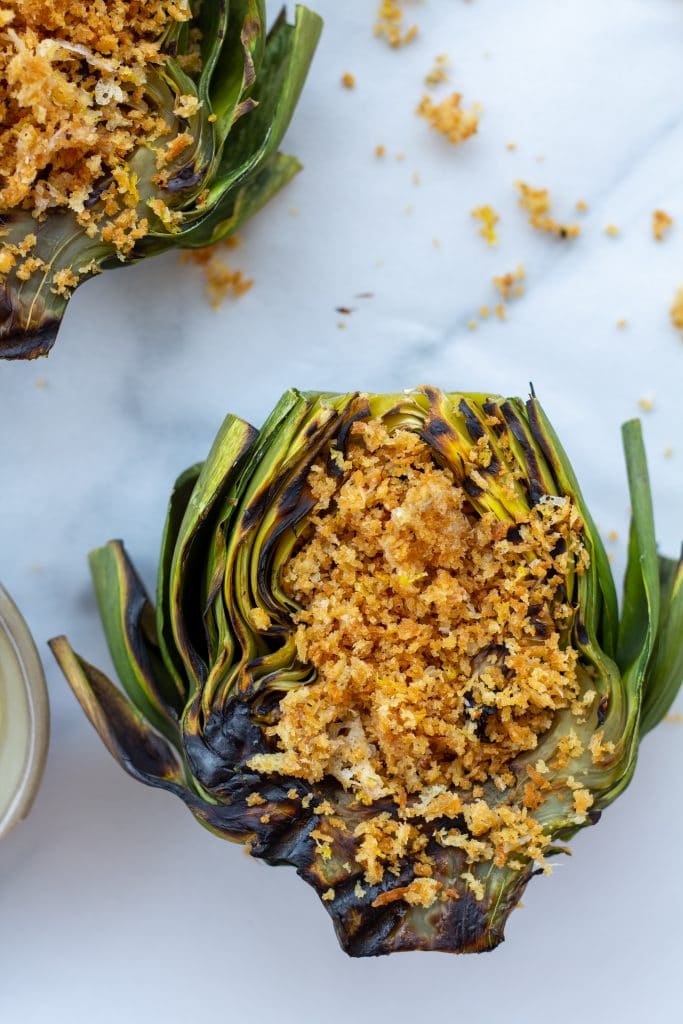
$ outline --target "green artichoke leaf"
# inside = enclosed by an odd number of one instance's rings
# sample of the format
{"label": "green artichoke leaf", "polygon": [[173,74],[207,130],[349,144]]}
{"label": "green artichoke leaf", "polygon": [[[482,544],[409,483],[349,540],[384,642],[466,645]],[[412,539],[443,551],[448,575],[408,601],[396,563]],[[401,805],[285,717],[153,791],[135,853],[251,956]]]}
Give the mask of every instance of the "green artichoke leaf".
{"label": "green artichoke leaf", "polygon": [[659,562],[660,571],[661,611],[654,653],[645,678],[643,702],[640,726],[641,737],[653,729],[667,714],[683,683],[683,645],[680,640],[683,635],[683,557],[677,561],[660,557]]}
{"label": "green artichoke leaf", "polygon": [[[299,606],[285,584],[283,569],[310,535],[316,501],[312,473],[343,481],[355,422],[379,418],[387,430],[407,429],[419,435],[466,496],[468,513],[505,524],[501,534],[512,547],[520,543],[520,530],[552,513],[543,506],[566,508],[582,538],[557,549],[563,574],[558,644],[576,651],[576,698],[555,710],[533,745],[515,756],[508,781],[483,780],[481,798],[491,814],[522,813],[545,842],[545,858],[568,852],[564,844],[581,829],[592,825],[632,779],[640,739],[665,713],[683,681],[683,573],[680,563],[657,558],[644,448],[637,424],[626,425],[624,442],[632,494],[633,524],[623,617],[617,625],[616,594],[609,563],[570,464],[538,400],[442,391],[426,386],[402,394],[374,395],[287,391],[258,433],[236,417],[227,418],[205,463],[180,478],[172,496],[160,559],[157,619],[128,581],[130,573],[117,548],[93,558],[102,562],[100,602],[118,673],[131,701],[111,695],[114,686],[57,641],[55,651],[71,685],[110,750],[132,775],[178,794],[205,828],[229,840],[249,843],[252,854],[271,864],[291,864],[322,898],[343,948],[352,956],[379,955],[409,948],[470,952],[492,949],[503,940],[505,924],[531,877],[547,867],[521,841],[512,858],[468,853],[478,834],[462,812],[416,826],[427,844],[432,882],[444,896],[424,905],[404,897],[425,877],[409,851],[378,879],[369,877],[359,856],[359,835],[383,816],[400,824],[402,811],[390,796],[363,799],[335,773],[314,781],[265,769],[274,750],[273,731],[287,694],[316,685],[317,669],[305,659],[296,637]],[[177,717],[155,718],[158,688],[153,688],[145,659],[149,645],[163,653]],[[161,754],[159,768],[136,763],[131,745],[157,751],[162,723],[183,764],[173,775]],[[476,654],[482,674],[491,666],[507,667],[508,647],[492,645]],[[521,575],[532,579],[537,557],[521,548]],[[155,620],[157,644],[148,631]],[[463,789],[464,810],[472,799]]]}
{"label": "green artichoke leaf", "polygon": [[[228,0],[195,5],[192,23],[171,22],[162,39],[163,64],[146,69],[144,112],[157,114],[166,124],[166,133],[138,144],[123,167],[107,168],[83,205],[97,217],[86,227],[76,210],[53,208],[35,218],[28,209],[0,210],[4,235],[2,248],[16,257],[16,263],[0,277],[0,358],[32,358],[47,354],[53,346],[72,291],[95,274],[177,248],[195,248],[217,243],[262,208],[301,169],[298,161],[277,152],[297,104],[320,35],[322,20],[303,7],[297,7],[295,25],[288,25],[283,13],[267,36],[264,0]],[[115,184],[125,195],[124,211],[135,215],[135,230],[127,241],[105,211],[103,195]],[[198,72],[184,71],[180,63],[193,45],[195,28],[200,29],[202,65]],[[197,97],[199,108],[186,116],[175,112],[180,97]],[[188,145],[175,155],[165,149],[181,136]],[[129,189],[120,185],[120,174],[128,176]],[[22,248],[35,235],[35,244]]]}
{"label": "green artichoke leaf", "polygon": [[104,674],[74,653],[65,637],[58,637],[50,641],[51,649],[84,711],[114,758],[133,777],[149,785],[168,789],[180,796],[186,788],[183,766],[173,746],[161,735],[150,727],[146,719],[136,705],[111,683]]}
{"label": "green artichoke leaf", "polygon": [[143,584],[129,559],[121,542],[113,541],[92,552],[89,559],[94,588],[110,652],[118,675],[131,700],[144,714],[148,721],[173,742],[177,740],[177,726],[183,699],[166,671],[157,640],[154,610]]}

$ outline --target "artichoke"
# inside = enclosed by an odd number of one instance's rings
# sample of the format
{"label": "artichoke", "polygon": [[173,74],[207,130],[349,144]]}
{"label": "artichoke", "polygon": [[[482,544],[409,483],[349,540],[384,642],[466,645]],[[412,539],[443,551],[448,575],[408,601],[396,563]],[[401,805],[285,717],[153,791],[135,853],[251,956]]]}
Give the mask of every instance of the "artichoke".
{"label": "artichoke", "polygon": [[219,836],[247,844],[252,855],[274,865],[290,864],[319,892],[346,953],[361,957],[411,949],[468,952],[490,950],[502,942],[505,922],[529,882],[579,829],[593,824],[632,779],[640,739],[664,717],[683,680],[683,564],[658,557],[645,453],[638,421],[625,424],[624,439],[633,515],[621,618],[609,562],[570,464],[538,400],[449,393],[422,386],[403,395],[286,393],[260,431],[228,415],[205,463],[185,471],[174,487],[163,537],[155,610],[120,541],[91,553],[92,576],[111,654],[125,693],[71,649],[64,636],[51,641],[52,650],[82,707],[113,756],[133,778],[178,795],[202,824]]}
{"label": "artichoke", "polygon": [[140,5],[139,0],[119,0],[106,8],[84,5],[46,10],[43,0],[8,1],[0,16],[1,100],[5,115],[0,144],[0,357],[31,358],[50,351],[73,289],[98,272],[176,248],[203,248],[227,238],[301,169],[297,159],[277,151],[297,104],[320,34],[321,18],[299,5],[294,26],[287,23],[284,10],[267,33],[264,0],[158,0]]}

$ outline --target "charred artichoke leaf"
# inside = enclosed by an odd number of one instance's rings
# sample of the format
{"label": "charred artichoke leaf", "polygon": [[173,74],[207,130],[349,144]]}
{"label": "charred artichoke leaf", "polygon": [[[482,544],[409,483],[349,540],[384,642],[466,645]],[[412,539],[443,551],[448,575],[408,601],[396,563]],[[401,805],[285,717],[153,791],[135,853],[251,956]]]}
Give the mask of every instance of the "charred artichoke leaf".
{"label": "charred artichoke leaf", "polygon": [[[82,213],[55,207],[35,217],[28,208],[0,209],[5,262],[14,263],[0,278],[0,358],[31,358],[47,354],[54,343],[73,289],[97,273],[176,248],[196,248],[214,244],[228,236],[269,201],[301,169],[298,160],[278,152],[303,87],[321,31],[321,18],[298,5],[294,25],[288,24],[283,12],[266,36],[265,4],[259,0],[228,0],[220,3],[199,3],[191,22],[172,21],[160,44],[164,62],[147,67],[144,102],[147,115],[154,114],[166,124],[165,134],[138,144],[123,167],[106,169],[84,204],[85,213],[93,218],[87,233]],[[123,194],[119,211],[132,219],[123,233],[110,226],[119,213],[104,212],[104,200],[117,190]],[[193,45],[193,28],[201,29],[201,69],[195,72],[180,67]],[[182,138],[183,144],[174,156],[173,144]],[[193,110],[188,102],[193,96],[198,102]]]}
{"label": "charred artichoke leaf", "polygon": [[[53,647],[66,677],[111,752],[132,775],[178,794],[201,823],[219,836],[249,844],[252,854],[272,864],[291,864],[322,896],[344,950],[357,957],[408,949],[438,949],[460,952],[490,950],[503,940],[505,923],[531,876],[544,867],[521,841],[508,853],[474,855],[473,796],[462,790],[462,811],[414,826],[424,840],[422,861],[408,847],[388,869],[371,878],[359,854],[360,838],[380,819],[400,827],[407,822],[391,794],[361,798],[355,788],[328,774],[316,781],[263,767],[275,751],[273,732],[289,694],[304,694],[321,679],[314,665],[300,658],[295,634],[301,605],[284,582],[283,570],[310,537],[317,500],[311,479],[328,479],[333,492],[348,477],[348,456],[363,425],[378,423],[391,434],[405,430],[417,435],[465,494],[472,517],[494,517],[514,539],[520,525],[569,500],[578,514],[584,553],[570,549],[562,583],[571,615],[560,620],[560,644],[575,651],[581,714],[567,704],[554,710],[550,727],[538,734],[536,746],[516,755],[506,785],[481,784],[486,810],[495,815],[525,807],[524,817],[543,838],[545,859],[565,850],[564,842],[595,821],[631,780],[640,738],[664,715],[683,680],[683,572],[680,563],[657,559],[653,516],[642,437],[636,423],[623,431],[633,510],[631,551],[621,623],[609,563],[566,455],[535,395],[527,402],[482,394],[449,393],[426,386],[404,394],[376,395],[286,392],[260,432],[228,416],[206,461],[179,480],[171,500],[160,561],[155,638],[149,608],[118,544],[94,556],[93,565],[105,630],[126,698],[59,639]],[[433,901],[412,898],[426,877],[435,894]],[[530,778],[543,798],[529,802]],[[484,666],[503,656],[483,650]]]}

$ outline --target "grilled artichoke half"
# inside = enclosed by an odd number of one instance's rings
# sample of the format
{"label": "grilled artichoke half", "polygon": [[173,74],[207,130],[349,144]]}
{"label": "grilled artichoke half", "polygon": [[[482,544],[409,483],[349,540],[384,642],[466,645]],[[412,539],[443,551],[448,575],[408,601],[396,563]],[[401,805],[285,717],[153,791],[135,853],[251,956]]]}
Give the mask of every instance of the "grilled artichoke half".
{"label": "grilled artichoke half", "polygon": [[[96,14],[83,9],[87,26],[69,23],[54,31],[30,21],[21,4],[0,27],[6,54],[16,53],[8,67],[17,82],[6,86],[10,116],[4,128],[3,152],[16,154],[31,137],[26,163],[34,166],[24,186],[14,173],[0,194],[0,358],[31,358],[46,354],[53,345],[72,290],[94,274],[176,248],[204,248],[225,239],[281,189],[300,169],[299,161],[278,151],[302,90],[320,34],[321,18],[302,6],[297,6],[294,26],[287,23],[284,9],[267,34],[265,0],[181,0],[172,6],[129,4],[141,26],[149,24],[152,8],[170,12],[161,39],[135,38],[137,23],[122,27],[129,62],[151,52],[148,64],[116,64],[108,56],[112,43],[98,49]],[[92,47],[76,42],[86,29],[96,36]],[[28,81],[28,75],[42,75],[48,85]],[[117,143],[125,156],[110,153]],[[52,133],[46,125],[46,117],[54,120]],[[47,98],[41,103],[33,86]]]}
{"label": "grilled artichoke half", "polygon": [[680,563],[658,558],[644,449],[638,421],[623,428],[634,515],[621,621],[610,565],[569,463],[538,401],[453,393],[422,387],[399,396],[286,392],[260,432],[234,416],[226,418],[207,460],[179,477],[171,499],[161,552],[156,612],[120,542],[112,542],[90,555],[93,578],[107,639],[125,694],[57,637],[51,648],[83,708],[112,754],[132,777],[180,796],[200,822],[219,836],[249,844],[252,854],[274,865],[291,864],[320,893],[344,950],[355,957],[411,950],[489,951],[502,941],[505,922],[528,882],[580,828],[594,823],[631,780],[641,737],[665,715],[683,679],[683,571]]}

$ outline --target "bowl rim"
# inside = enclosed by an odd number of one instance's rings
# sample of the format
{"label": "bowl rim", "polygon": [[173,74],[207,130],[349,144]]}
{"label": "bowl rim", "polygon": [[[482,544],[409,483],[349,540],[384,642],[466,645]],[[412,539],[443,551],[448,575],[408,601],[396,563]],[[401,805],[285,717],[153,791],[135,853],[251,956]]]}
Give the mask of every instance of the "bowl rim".
{"label": "bowl rim", "polygon": [[30,719],[28,748],[23,772],[18,786],[5,811],[0,811],[0,840],[28,814],[36,796],[43,776],[49,740],[50,711],[44,670],[33,638],[25,621],[11,597],[0,582],[0,629],[7,637],[15,653],[25,689]]}

